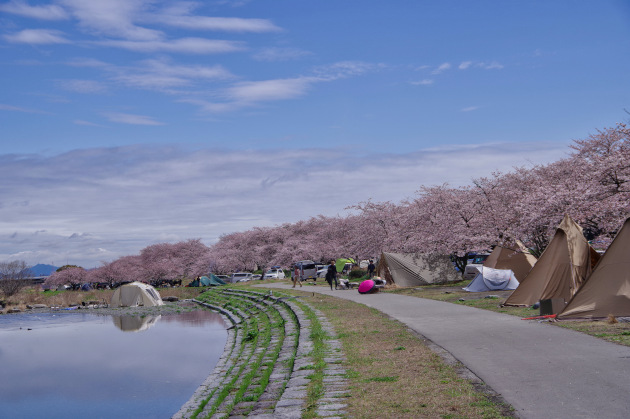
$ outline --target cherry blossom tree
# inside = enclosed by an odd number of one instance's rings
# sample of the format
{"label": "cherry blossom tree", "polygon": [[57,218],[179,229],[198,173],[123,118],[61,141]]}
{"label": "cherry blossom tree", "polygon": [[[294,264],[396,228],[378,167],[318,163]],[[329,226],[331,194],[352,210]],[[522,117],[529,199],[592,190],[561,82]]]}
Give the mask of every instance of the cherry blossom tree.
{"label": "cherry blossom tree", "polygon": [[45,286],[71,285],[73,289],[77,289],[84,283],[88,282],[88,275],[86,270],[81,267],[70,267],[63,269],[62,267],[48,277],[44,283]]}

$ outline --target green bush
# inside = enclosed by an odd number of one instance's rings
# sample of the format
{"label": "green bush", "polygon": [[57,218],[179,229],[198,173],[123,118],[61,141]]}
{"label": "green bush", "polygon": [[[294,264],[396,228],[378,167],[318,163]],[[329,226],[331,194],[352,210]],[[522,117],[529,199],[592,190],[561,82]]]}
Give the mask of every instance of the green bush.
{"label": "green bush", "polygon": [[367,271],[360,269],[354,269],[349,272],[349,279],[358,279],[363,277],[367,275]]}

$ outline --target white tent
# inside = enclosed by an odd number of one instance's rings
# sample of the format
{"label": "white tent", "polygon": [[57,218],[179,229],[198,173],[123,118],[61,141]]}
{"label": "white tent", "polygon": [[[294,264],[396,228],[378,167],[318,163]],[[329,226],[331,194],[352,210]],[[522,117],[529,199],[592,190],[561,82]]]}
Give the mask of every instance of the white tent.
{"label": "white tent", "polygon": [[500,290],[511,290],[515,289],[520,285],[512,270],[502,269],[496,269],[485,267],[481,267],[481,272],[471,281],[467,287],[462,289],[469,292],[478,292]]}
{"label": "white tent", "polygon": [[145,317],[137,316],[112,316],[114,324],[121,330],[127,332],[134,332],[143,331],[148,329],[157,323],[161,316],[143,316]]}
{"label": "white tent", "polygon": [[112,297],[111,304],[112,307],[124,307],[147,306],[158,306],[164,304],[158,292],[150,285],[139,282],[133,282],[117,288]]}

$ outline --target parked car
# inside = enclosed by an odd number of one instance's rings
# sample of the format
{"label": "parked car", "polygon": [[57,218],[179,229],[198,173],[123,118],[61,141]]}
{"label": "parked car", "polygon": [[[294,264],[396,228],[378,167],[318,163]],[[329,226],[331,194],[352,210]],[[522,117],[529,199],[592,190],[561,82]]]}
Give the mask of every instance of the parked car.
{"label": "parked car", "polygon": [[326,276],[327,270],[328,272],[328,268],[326,265],[325,267],[318,269],[316,273],[316,277],[319,278],[325,278]]}
{"label": "parked car", "polygon": [[214,275],[216,276],[220,279],[227,283],[228,282],[230,282],[230,276],[228,275]]}
{"label": "parked car", "polygon": [[310,260],[304,260],[295,263],[294,266],[297,266],[300,271],[300,279],[303,281],[307,279],[312,279],[316,278],[316,274],[317,270],[314,262]]}
{"label": "parked car", "polygon": [[285,275],[283,270],[278,268],[272,268],[265,272],[263,279],[284,279]]}
{"label": "parked car", "polygon": [[251,281],[253,276],[252,273],[246,272],[236,272],[235,274],[234,272],[230,278],[230,283],[244,282]]}
{"label": "parked car", "polygon": [[252,280],[260,280],[262,279],[262,275],[258,274],[254,274],[253,276],[252,274]]}

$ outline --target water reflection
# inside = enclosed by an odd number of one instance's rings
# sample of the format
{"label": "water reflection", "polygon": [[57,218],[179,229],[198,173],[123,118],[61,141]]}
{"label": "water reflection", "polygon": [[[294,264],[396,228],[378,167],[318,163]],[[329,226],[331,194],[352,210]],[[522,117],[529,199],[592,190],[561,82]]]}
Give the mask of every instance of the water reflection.
{"label": "water reflection", "polygon": [[224,323],[220,315],[212,316],[207,316],[204,311],[200,310],[190,311],[191,312],[182,313],[176,316],[165,316],[162,321],[169,322],[176,322],[184,324],[191,326],[197,326],[201,327],[212,323],[219,324],[223,325]]}
{"label": "water reflection", "polygon": [[112,316],[113,322],[120,330],[127,332],[137,332],[149,329],[151,327],[162,317],[160,316],[128,316]]}
{"label": "water reflection", "polygon": [[[0,316],[0,370],[4,379],[0,379],[0,416],[14,418],[62,418],[86,416],[93,418],[169,418],[187,400],[212,370],[223,351],[227,334],[220,316],[214,313],[198,310],[191,324],[175,315],[163,315],[158,322],[156,317],[117,319],[80,312],[35,314],[19,314]],[[142,329],[142,333],[120,333],[128,327]]]}

